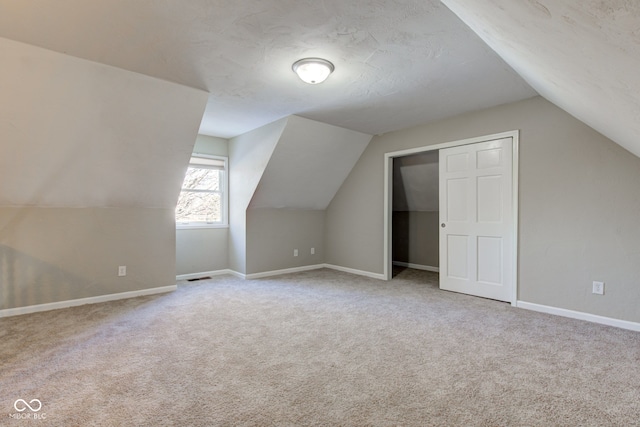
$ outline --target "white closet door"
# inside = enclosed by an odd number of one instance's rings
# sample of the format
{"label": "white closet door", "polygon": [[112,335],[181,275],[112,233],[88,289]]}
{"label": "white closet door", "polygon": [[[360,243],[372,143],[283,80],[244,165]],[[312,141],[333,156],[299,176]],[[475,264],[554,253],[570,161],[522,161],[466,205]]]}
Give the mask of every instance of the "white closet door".
{"label": "white closet door", "polygon": [[447,290],[504,301],[512,301],[512,270],[514,263],[513,232],[513,192],[512,137],[497,140],[443,149],[439,151],[440,219],[440,288]]}

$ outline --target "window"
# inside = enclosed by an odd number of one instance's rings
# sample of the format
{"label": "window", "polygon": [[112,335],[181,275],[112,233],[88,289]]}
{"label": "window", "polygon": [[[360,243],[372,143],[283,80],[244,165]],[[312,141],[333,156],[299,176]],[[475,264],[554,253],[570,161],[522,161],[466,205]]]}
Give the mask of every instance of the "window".
{"label": "window", "polygon": [[194,154],[191,158],[184,180],[175,213],[176,223],[179,228],[198,227],[214,227],[227,226],[227,158],[198,154]]}

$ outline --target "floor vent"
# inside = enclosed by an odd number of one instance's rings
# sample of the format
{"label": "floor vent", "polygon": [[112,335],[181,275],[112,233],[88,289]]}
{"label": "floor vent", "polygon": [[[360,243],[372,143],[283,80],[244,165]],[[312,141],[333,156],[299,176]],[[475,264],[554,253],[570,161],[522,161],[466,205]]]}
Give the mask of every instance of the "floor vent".
{"label": "floor vent", "polygon": [[205,277],[189,279],[187,280],[191,282],[193,281],[206,280],[211,279],[211,277],[210,276],[206,276]]}

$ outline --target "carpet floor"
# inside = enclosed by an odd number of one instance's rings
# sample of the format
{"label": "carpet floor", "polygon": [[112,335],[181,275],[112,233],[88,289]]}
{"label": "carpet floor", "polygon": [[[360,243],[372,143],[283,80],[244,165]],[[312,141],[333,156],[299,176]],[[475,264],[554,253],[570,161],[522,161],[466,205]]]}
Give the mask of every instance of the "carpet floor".
{"label": "carpet floor", "polygon": [[[438,290],[437,274],[404,269],[389,283],[324,269],[270,278],[244,281],[227,275],[200,282],[181,282],[177,292],[0,319],[0,425],[83,426],[514,426],[640,426],[640,333],[523,310],[498,302]],[[16,400],[39,400],[42,407],[35,413]]]}

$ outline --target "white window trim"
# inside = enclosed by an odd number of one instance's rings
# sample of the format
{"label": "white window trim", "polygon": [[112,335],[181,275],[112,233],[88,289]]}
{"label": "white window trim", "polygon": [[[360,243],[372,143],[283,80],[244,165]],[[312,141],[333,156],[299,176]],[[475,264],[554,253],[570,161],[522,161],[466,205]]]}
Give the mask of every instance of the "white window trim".
{"label": "white window trim", "polygon": [[[196,222],[176,222],[176,229],[188,229],[227,228],[229,227],[228,216],[228,177],[229,173],[228,168],[228,157],[198,153],[192,153],[191,157],[205,158],[218,160],[222,160],[224,163],[224,170],[222,186],[222,221],[218,223]],[[190,161],[189,165],[191,165]]]}

